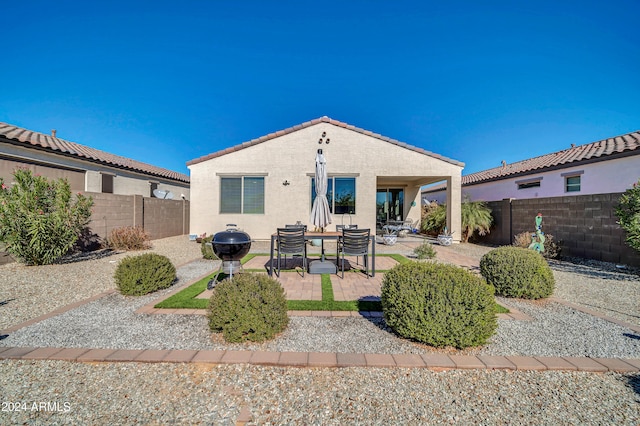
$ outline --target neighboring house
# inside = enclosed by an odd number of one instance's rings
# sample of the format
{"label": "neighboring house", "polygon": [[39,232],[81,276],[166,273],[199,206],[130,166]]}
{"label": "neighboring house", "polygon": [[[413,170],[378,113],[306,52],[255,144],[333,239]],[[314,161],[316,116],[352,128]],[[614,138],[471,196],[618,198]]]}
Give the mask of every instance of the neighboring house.
{"label": "neighboring house", "polygon": [[[631,133],[579,146],[572,146],[568,149],[509,164],[502,162],[502,166],[462,176],[462,198],[468,197],[471,201],[495,201],[505,199],[525,199],[610,193],[620,193],[631,187],[640,177],[640,130]],[[422,202],[435,200],[441,203],[445,201],[445,185],[441,184],[422,190]]]}
{"label": "neighboring house", "polygon": [[66,178],[70,184],[72,191],[80,191],[98,193],[107,193],[123,195],[141,195],[145,197],[154,197],[153,190],[169,191],[174,195],[174,199],[190,199],[190,191],[189,176],[75,143],[58,138],[54,131],[48,135],[0,122],[0,175],[7,183],[11,183],[13,172],[17,167],[28,168],[36,173],[49,178]]}
{"label": "neighboring house", "polygon": [[420,189],[423,185],[444,180],[449,181],[448,204],[448,226],[460,240],[460,178],[464,164],[398,141],[325,117],[292,127],[187,162],[191,175],[192,201],[190,223],[191,234],[214,233],[225,229],[226,224],[235,223],[256,239],[267,239],[280,227],[298,222],[308,225],[313,198],[316,151],[321,148],[326,159],[326,165],[330,181],[328,198],[333,214],[333,223],[327,229],[334,230],[336,225],[353,223],[373,231],[388,220],[410,220],[417,223],[421,216]]}

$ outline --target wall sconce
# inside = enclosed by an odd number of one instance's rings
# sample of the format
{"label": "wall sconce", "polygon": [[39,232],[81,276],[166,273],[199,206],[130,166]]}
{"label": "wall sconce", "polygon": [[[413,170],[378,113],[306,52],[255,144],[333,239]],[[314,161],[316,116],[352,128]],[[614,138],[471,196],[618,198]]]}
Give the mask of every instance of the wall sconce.
{"label": "wall sconce", "polygon": [[416,201],[415,200],[411,202],[411,206],[414,207],[416,206]]}
{"label": "wall sconce", "polygon": [[287,180],[283,181],[282,184],[283,186],[287,186],[290,185],[290,182]]}

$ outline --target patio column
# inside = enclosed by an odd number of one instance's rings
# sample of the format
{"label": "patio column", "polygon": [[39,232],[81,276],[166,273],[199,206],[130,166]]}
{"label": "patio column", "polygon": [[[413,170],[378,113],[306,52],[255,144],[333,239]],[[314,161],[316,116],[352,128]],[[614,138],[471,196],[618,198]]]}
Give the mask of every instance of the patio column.
{"label": "patio column", "polygon": [[446,204],[447,208],[446,217],[447,228],[453,235],[453,242],[458,244],[461,240],[462,234],[461,209],[461,174],[449,177],[446,179],[447,185],[447,199]]}

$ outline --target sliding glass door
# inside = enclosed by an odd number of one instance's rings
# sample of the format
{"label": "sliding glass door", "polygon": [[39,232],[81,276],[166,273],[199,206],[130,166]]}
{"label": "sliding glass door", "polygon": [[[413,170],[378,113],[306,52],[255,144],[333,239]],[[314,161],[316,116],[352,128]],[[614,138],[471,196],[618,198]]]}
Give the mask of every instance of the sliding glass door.
{"label": "sliding glass door", "polygon": [[404,201],[404,191],[400,188],[378,188],[376,196],[376,216],[377,226],[380,228],[391,220],[404,220],[404,215],[403,209]]}

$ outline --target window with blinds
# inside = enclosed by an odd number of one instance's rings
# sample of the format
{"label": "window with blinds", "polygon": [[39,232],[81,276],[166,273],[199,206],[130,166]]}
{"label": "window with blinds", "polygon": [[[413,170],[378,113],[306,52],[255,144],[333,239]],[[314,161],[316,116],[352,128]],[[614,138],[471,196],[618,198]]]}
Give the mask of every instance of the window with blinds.
{"label": "window with blinds", "polygon": [[264,177],[221,177],[220,202],[220,213],[253,214],[264,214]]}

